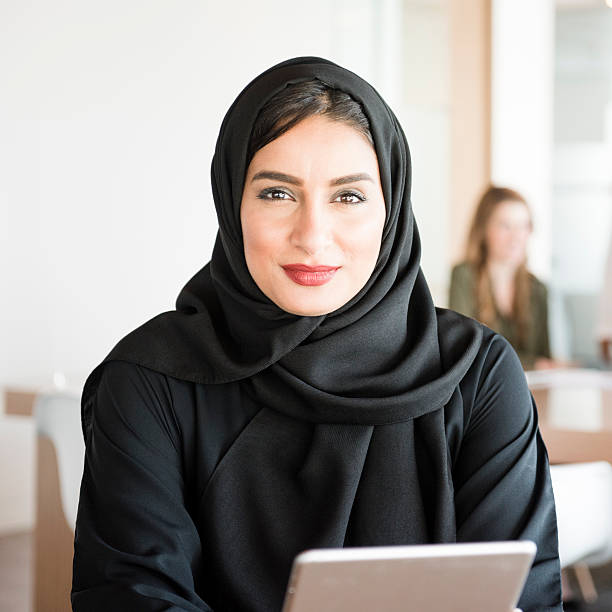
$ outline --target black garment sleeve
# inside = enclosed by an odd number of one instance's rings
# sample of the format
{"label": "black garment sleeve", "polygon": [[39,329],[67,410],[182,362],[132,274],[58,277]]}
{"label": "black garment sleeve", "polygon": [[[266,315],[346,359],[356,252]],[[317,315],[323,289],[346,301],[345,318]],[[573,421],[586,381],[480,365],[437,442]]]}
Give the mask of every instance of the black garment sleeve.
{"label": "black garment sleeve", "polygon": [[493,335],[482,363],[478,384],[472,391],[473,397],[464,397],[465,415],[464,438],[453,469],[458,541],[533,540],[539,549],[518,606],[525,612],[562,611],[556,516],[546,450],[539,433],[536,410],[519,360],[507,341],[498,335]]}
{"label": "black garment sleeve", "polygon": [[105,366],[96,395],[91,425],[86,442],[86,452],[76,528],[71,602],[75,612],[168,612],[211,612],[211,608],[197,595],[197,576],[201,574],[202,557],[200,539],[186,503],[186,487],[181,455],[181,431],[172,406],[172,397],[165,377],[135,365],[112,361]]}

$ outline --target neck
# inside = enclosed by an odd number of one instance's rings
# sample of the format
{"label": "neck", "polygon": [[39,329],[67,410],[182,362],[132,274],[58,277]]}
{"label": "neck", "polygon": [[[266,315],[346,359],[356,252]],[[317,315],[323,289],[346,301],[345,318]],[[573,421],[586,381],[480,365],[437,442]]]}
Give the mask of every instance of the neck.
{"label": "neck", "polygon": [[513,262],[491,260],[487,262],[487,271],[491,277],[501,281],[513,279],[519,266]]}

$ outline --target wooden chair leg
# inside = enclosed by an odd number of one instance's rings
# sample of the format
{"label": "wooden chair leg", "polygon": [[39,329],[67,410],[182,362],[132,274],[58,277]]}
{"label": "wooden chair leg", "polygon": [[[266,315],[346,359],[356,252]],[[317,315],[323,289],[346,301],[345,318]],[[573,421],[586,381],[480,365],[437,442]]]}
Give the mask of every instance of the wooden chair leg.
{"label": "wooden chair leg", "polygon": [[35,612],[71,612],[70,598],[74,533],[66,521],[61,504],[59,475],[56,451],[54,445],[48,437],[39,434],[37,447],[38,455],[36,518],[35,536],[34,607]]}
{"label": "wooden chair leg", "polygon": [[585,602],[590,603],[594,602],[598,598],[598,594],[588,566],[583,563],[578,563],[573,566],[581,594]]}
{"label": "wooden chair leg", "polygon": [[575,597],[574,589],[572,587],[570,578],[569,573],[569,569],[570,568],[566,567],[561,569],[561,580],[563,601],[565,602],[574,601]]}

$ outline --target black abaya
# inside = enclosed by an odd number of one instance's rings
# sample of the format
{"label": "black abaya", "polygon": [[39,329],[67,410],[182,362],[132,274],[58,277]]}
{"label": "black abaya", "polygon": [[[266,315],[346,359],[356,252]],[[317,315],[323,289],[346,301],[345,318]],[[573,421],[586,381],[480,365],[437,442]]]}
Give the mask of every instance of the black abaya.
{"label": "black abaya", "polygon": [[[196,610],[273,612],[279,608],[293,556],[305,548],[531,538],[540,546],[522,602],[525,610],[560,610],[560,590],[554,507],[545,450],[537,432],[536,416],[520,365],[508,345],[471,319],[435,309],[420,267],[420,244],[410,201],[410,160],[406,139],[394,115],[372,87],[354,74],[320,58],[297,58],[270,69],[247,86],[229,110],[221,128],[212,168],[213,190],[220,228],[211,261],[189,282],[178,298],[176,310],[160,315],[124,338],[88,379],[83,396],[83,427],[87,450],[75,545],[73,604],[75,610]],[[243,251],[239,212],[250,134],[258,113],[267,101],[289,84],[316,79],[349,94],[362,105],[371,126],[387,213],[375,271],[360,292],[337,311],[318,317],[300,317],[282,311],[260,291],[248,273]]]}
{"label": "black abaya", "polygon": [[[392,426],[335,425],[325,429],[279,414],[255,401],[244,382],[206,385],[181,381],[126,362],[113,362],[106,367],[95,399],[78,515],[72,601],[75,612],[231,611],[270,612],[280,609],[293,557],[304,548],[440,542],[531,539],[539,548],[519,606],[526,612],[561,611],[555,514],[545,450],[537,430],[536,415],[519,361],[505,340],[487,330],[476,359],[443,411]],[[432,419],[441,445],[436,449],[418,441],[422,418]]]}

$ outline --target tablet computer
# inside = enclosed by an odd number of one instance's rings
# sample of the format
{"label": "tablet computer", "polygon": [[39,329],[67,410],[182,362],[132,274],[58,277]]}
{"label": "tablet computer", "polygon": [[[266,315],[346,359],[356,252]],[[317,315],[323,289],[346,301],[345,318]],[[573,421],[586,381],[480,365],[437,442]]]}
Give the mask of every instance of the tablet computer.
{"label": "tablet computer", "polygon": [[536,551],[535,543],[528,541],[480,543],[326,549],[311,550],[302,553],[295,558],[282,612],[461,612],[512,612],[515,608]]}

